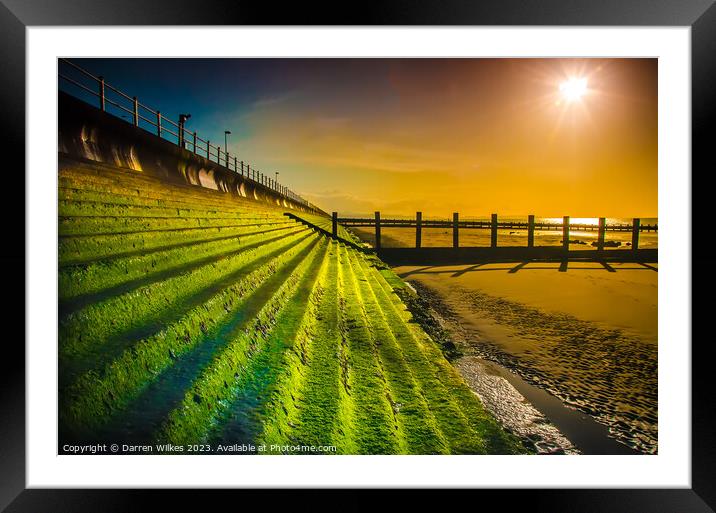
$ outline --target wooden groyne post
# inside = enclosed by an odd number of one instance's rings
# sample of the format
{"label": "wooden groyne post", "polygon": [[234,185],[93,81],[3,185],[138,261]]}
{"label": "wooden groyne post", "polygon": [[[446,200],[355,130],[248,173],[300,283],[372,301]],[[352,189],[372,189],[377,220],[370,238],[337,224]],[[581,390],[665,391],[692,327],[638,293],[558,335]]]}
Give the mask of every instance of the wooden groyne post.
{"label": "wooden groyne post", "polygon": [[454,214],[453,212],[453,228],[452,226],[453,234],[453,248],[458,248],[459,246],[459,213],[455,212]]}
{"label": "wooden groyne post", "polygon": [[569,228],[570,216],[563,216],[563,224],[562,228],[563,234],[563,250],[568,253],[569,249]]}
{"label": "wooden groyne post", "polygon": [[380,212],[376,210],[375,215],[375,249],[378,250],[381,248],[381,242],[380,219]]}
{"label": "wooden groyne post", "polygon": [[334,238],[338,238],[338,213],[336,212],[332,212],[332,234]]}
{"label": "wooden groyne post", "polygon": [[640,218],[634,218],[632,228],[632,250],[636,251],[638,248],[639,242],[640,222]]}
{"label": "wooden groyne post", "polygon": [[527,246],[530,248],[534,247],[534,242],[535,220],[535,215],[528,215],[528,233]]}
{"label": "wooden groyne post", "polygon": [[491,247],[496,249],[497,245],[497,239],[498,219],[497,214],[493,213],[491,216]]}
{"label": "wooden groyne post", "polygon": [[421,246],[422,226],[422,212],[418,211],[417,213],[416,211],[416,243],[415,247],[418,248],[422,247]]}
{"label": "wooden groyne post", "polygon": [[606,224],[606,220],[604,217],[600,217],[598,223],[598,230],[597,247],[598,251],[604,251],[605,236]]}

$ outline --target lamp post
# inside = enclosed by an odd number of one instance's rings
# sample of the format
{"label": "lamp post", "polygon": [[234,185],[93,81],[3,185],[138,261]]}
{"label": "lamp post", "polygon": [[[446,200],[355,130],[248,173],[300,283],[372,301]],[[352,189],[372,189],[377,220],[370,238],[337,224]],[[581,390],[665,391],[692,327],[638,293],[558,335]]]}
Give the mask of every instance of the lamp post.
{"label": "lamp post", "polygon": [[226,161],[226,165],[227,169],[229,167],[229,163],[228,159],[229,159],[228,149],[227,144],[228,146],[228,137],[231,133],[231,131],[227,130],[224,131],[225,139],[225,149]]}
{"label": "lamp post", "polygon": [[184,134],[184,126],[186,122],[191,116],[191,114],[179,114],[178,133],[179,131],[178,137],[178,141],[179,145],[183,150],[184,146],[185,137]]}

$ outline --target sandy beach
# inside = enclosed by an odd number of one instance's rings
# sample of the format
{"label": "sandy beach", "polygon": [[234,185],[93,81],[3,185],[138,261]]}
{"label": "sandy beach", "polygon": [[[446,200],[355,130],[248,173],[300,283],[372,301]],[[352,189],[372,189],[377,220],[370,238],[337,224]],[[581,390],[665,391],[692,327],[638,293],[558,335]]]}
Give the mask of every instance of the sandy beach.
{"label": "sandy beach", "polygon": [[560,263],[480,264],[469,266],[408,266],[395,268],[396,272],[407,281],[415,283],[423,293],[433,295],[432,300],[441,315],[451,320],[452,330],[465,353],[497,362],[519,374],[523,379],[548,391],[568,405],[587,413],[609,428],[610,436],[642,452],[653,453],[657,448],[657,304],[658,264],[603,264],[592,262],[570,262],[566,270],[560,271]]}

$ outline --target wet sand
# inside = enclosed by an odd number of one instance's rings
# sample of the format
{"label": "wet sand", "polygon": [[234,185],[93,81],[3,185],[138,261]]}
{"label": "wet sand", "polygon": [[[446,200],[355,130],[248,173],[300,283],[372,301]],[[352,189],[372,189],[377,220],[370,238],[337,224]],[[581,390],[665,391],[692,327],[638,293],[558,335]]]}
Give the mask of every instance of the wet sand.
{"label": "wet sand", "polygon": [[528,384],[544,389],[567,405],[589,415],[608,428],[610,436],[641,452],[654,453],[657,449],[657,297],[658,264],[603,264],[571,261],[566,270],[560,271],[560,263],[488,264],[470,266],[398,267],[395,271],[425,294],[432,295],[432,302],[440,315],[451,321],[447,327],[466,354],[496,362],[513,371]]}

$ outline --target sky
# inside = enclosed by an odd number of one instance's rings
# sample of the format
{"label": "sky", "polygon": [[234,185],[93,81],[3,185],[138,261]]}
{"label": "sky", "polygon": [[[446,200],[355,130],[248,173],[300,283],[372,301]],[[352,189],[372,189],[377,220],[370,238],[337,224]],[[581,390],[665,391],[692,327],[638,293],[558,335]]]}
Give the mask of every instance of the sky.
{"label": "sky", "polygon": [[279,171],[279,180],[329,213],[368,214],[378,209],[384,214],[447,216],[459,211],[461,216],[520,215],[590,217],[657,217],[657,59],[71,59],[79,65],[170,118],[187,112],[193,115],[186,126],[207,140],[224,143],[224,130],[229,130],[228,151],[270,175]]}

